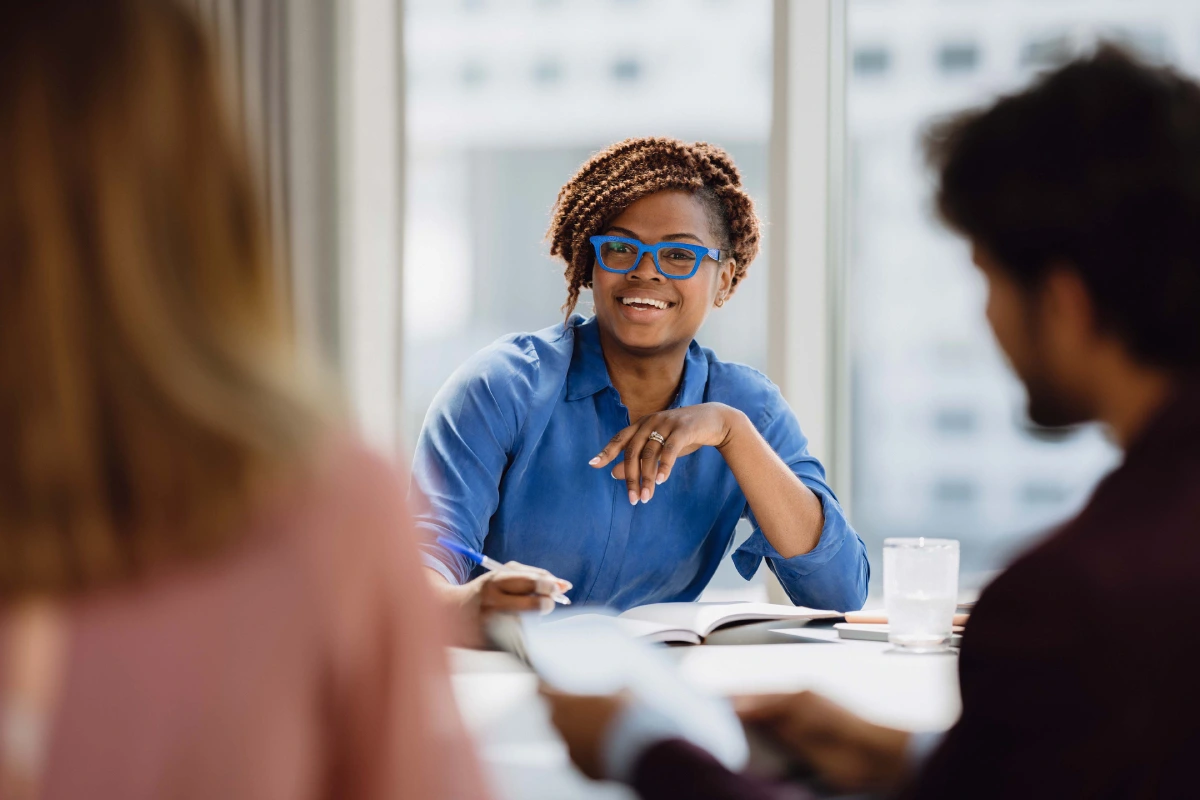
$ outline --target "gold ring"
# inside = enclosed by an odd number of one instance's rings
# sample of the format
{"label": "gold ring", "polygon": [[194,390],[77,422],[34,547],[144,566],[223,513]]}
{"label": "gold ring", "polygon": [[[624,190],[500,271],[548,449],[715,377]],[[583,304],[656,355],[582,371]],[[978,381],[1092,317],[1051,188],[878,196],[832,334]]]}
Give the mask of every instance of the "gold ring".
{"label": "gold ring", "polygon": [[652,431],[649,435],[649,438],[656,441],[661,445],[665,445],[665,439],[661,434],[656,431]]}

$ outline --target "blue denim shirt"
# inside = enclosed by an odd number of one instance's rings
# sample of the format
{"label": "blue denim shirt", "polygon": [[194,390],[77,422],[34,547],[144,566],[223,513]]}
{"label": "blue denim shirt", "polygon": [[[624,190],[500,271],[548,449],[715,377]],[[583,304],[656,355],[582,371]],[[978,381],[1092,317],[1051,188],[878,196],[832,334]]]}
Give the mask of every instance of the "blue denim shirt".
{"label": "blue denim shirt", "polygon": [[859,609],[865,600],[870,571],[864,545],[847,520],[789,406],[773,383],[751,367],[719,361],[711,351],[692,342],[687,353],[681,386],[672,408],[716,401],[742,410],[787,465],[823,501],[824,525],[818,545],[809,553],[784,559],[765,538],[731,470],[715,448],[707,447],[680,459],[648,504],[629,505],[625,482],[587,464],[631,420],[608,376],[595,319],[574,318],[536,333],[508,335],[472,357],[454,373],[433,400],[417,444],[412,487],[424,497],[415,501],[425,563],[455,583],[464,583],[482,571],[434,542],[438,535],[449,536],[504,563],[511,560],[543,568],[572,583],[571,601],[624,609],[655,602],[696,600],[731,547],[736,524],[745,516],[753,526],[753,533],[732,556],[740,575],[750,580],[764,557],[795,604],[840,610]]}

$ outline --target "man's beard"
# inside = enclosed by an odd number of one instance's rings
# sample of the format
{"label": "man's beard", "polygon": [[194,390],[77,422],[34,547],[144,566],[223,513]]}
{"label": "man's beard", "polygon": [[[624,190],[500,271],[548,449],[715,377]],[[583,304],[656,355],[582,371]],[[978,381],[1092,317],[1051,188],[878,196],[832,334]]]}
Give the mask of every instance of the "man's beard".
{"label": "man's beard", "polygon": [[1041,324],[1040,303],[1038,297],[1028,297],[1022,305],[1025,332],[1019,354],[1025,356],[1020,358],[1015,353],[1008,353],[1010,365],[1025,388],[1027,396],[1027,415],[1035,426],[1056,430],[1046,432],[1055,437],[1068,432],[1063,430],[1074,427],[1091,420],[1090,410],[1062,387],[1061,381],[1055,380],[1055,370],[1048,365],[1043,344],[1044,337]]}
{"label": "man's beard", "polygon": [[1026,389],[1027,397],[1027,413],[1031,421],[1036,425],[1048,428],[1068,428],[1090,421],[1091,415],[1079,402],[1075,401],[1055,385],[1053,381],[1045,378],[1040,369],[1026,370],[1028,374],[1018,371],[1018,376]]}

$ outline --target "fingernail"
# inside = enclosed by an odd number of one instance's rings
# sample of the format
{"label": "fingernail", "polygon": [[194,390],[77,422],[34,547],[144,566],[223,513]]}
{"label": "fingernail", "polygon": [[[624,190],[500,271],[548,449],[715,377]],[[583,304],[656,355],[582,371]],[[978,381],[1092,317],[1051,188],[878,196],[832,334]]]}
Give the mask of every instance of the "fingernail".
{"label": "fingernail", "polygon": [[600,462],[600,458],[601,457],[597,456],[593,458],[587,463],[592,466],[596,465]]}
{"label": "fingernail", "polygon": [[648,503],[650,496],[650,492],[649,488],[643,488],[641,495],[641,503]]}
{"label": "fingernail", "polygon": [[638,494],[633,490],[629,490],[629,500],[632,506],[638,504]]}
{"label": "fingernail", "polygon": [[655,481],[656,485],[661,485],[666,479],[666,475],[662,474],[656,475]]}

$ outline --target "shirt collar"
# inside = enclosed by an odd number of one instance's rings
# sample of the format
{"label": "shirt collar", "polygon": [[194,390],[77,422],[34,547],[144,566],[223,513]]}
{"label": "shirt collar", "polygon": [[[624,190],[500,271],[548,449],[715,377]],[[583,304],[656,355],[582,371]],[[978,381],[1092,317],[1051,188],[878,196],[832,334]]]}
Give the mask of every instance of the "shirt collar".
{"label": "shirt collar", "polygon": [[[574,315],[567,324],[575,330],[574,350],[566,381],[566,400],[573,401],[590,396],[612,385],[601,348],[598,325],[594,316],[586,320]],[[685,361],[681,388],[671,408],[695,405],[703,402],[708,376],[708,360],[699,345],[693,340],[690,344]]]}
{"label": "shirt collar", "polygon": [[671,408],[675,408],[696,405],[703,402],[708,378],[708,358],[694,339],[690,344],[685,361],[683,376],[680,390]]}
{"label": "shirt collar", "polygon": [[575,314],[567,324],[575,329],[574,350],[568,372],[566,384],[566,400],[572,401],[593,395],[611,384],[601,348],[597,322],[594,316],[586,320]]}

